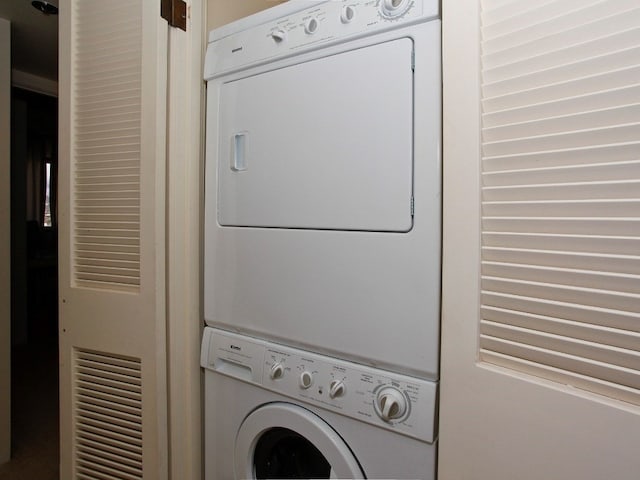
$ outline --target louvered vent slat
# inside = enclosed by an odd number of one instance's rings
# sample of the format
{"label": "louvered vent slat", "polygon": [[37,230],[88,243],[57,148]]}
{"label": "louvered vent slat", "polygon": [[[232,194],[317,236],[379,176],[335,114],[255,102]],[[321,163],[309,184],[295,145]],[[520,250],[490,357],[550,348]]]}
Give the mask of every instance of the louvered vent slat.
{"label": "louvered vent slat", "polygon": [[131,473],[138,473],[136,468],[137,464],[136,460],[129,459],[128,457],[120,455],[119,453],[114,454],[103,450],[94,448],[87,443],[87,445],[83,446],[79,451],[80,456],[86,455],[90,455],[95,458],[99,458],[109,465],[111,465],[125,469],[127,469]]}
{"label": "louvered vent slat", "polygon": [[76,105],[76,112],[81,113],[90,112],[97,113],[104,110],[116,109],[128,105],[138,105],[140,94],[138,89],[134,90],[125,89],[117,92],[112,92],[113,97],[108,97],[104,95],[96,95],[80,96],[84,101],[79,101]]}
{"label": "louvered vent slat", "polygon": [[636,1],[554,0],[538,4],[516,0],[509,2],[484,2],[482,20],[482,139],[482,281],[480,337],[480,358],[485,361],[640,405],[640,23],[640,6]]}
{"label": "louvered vent slat", "polygon": [[[137,410],[135,406],[128,406],[117,400],[113,401],[104,400],[92,395],[83,395],[79,393],[78,398],[79,402],[88,409],[95,408],[100,412],[112,411],[119,411],[124,414],[135,415],[137,414]],[[129,419],[134,418],[130,416]]]}
{"label": "louvered vent slat", "polygon": [[589,271],[608,271],[614,273],[623,273],[636,274],[640,269],[640,259],[633,255],[613,255],[590,253],[582,253],[571,251],[567,252],[559,250],[555,251],[533,250],[511,248],[483,247],[483,256],[486,261],[496,264],[512,264],[535,265]]}
{"label": "louvered vent slat", "polygon": [[[124,0],[108,2],[108,8],[102,9],[93,3],[86,9],[81,1],[77,4],[74,19],[75,42],[76,48],[72,57],[74,112],[73,163],[73,216],[74,230],[73,273],[76,285],[92,288],[113,288],[120,290],[138,291],[140,284],[140,220],[141,70],[142,66],[141,35],[141,9]],[[110,261],[109,253],[122,250],[137,255],[128,263]],[[86,215],[103,216],[105,223],[87,225],[82,222]]]}
{"label": "louvered vent slat", "polygon": [[76,460],[76,469],[79,478],[121,478],[142,479],[142,404],[141,363],[138,359],[79,349],[75,352],[74,373],[74,404]]}
{"label": "louvered vent slat", "polygon": [[633,86],[636,82],[640,72],[640,66],[633,65],[626,68],[608,71],[604,73],[597,72],[587,76],[563,80],[553,84],[545,84],[513,92],[503,95],[498,95],[491,97],[486,97],[482,102],[483,108],[490,110],[500,110],[526,107],[548,102],[561,101],[577,96],[582,96],[598,94],[603,94],[608,91]]}
{"label": "louvered vent slat", "polygon": [[628,105],[630,98],[638,98],[640,94],[640,82],[619,88],[596,92],[584,95],[579,95],[553,101],[534,104],[517,105],[508,109],[484,112],[482,116],[484,129],[496,126],[529,122],[547,118],[557,118],[570,115],[579,115],[585,111],[584,106],[586,102],[590,105],[589,111],[614,108]]}
{"label": "louvered vent slat", "polygon": [[589,341],[631,350],[635,349],[640,339],[640,332],[633,332],[601,325],[597,325],[530,313],[517,312],[501,308],[497,308],[485,305],[482,309],[483,321],[494,322],[498,324],[515,326],[576,339]]}
{"label": "louvered vent slat", "polygon": [[94,95],[106,93],[115,93],[125,91],[134,91],[139,89],[138,79],[135,78],[135,75],[130,74],[126,75],[121,75],[120,78],[112,78],[108,80],[104,80],[99,83],[96,81],[78,85],[78,93],[80,93],[88,98]]}
{"label": "louvered vent slat", "polygon": [[119,415],[115,411],[110,414],[101,413],[96,411],[96,409],[89,407],[78,401],[77,410],[80,419],[81,418],[90,421],[99,422],[104,425],[109,425],[109,428],[124,434],[127,434],[133,436],[139,432],[138,425],[135,421],[132,422]]}
{"label": "louvered vent slat", "polygon": [[105,138],[111,138],[118,137],[123,135],[134,136],[139,132],[140,128],[133,122],[126,123],[121,123],[117,125],[110,122],[99,126],[103,128],[98,128],[91,125],[85,125],[84,128],[79,128],[77,134],[76,132],[77,137],[82,139],[87,138],[89,139],[98,137]]}
{"label": "louvered vent slat", "polygon": [[78,240],[80,244],[91,244],[94,250],[100,250],[100,246],[109,246],[112,252],[114,248],[123,248],[128,246],[133,247],[137,250],[139,245],[136,237],[125,237],[121,236],[117,237],[97,237],[94,235],[88,235],[80,236],[80,234]]}
{"label": "louvered vent slat", "polygon": [[534,234],[506,232],[489,232],[483,233],[483,244],[489,247],[519,248],[528,249],[553,250],[594,253],[594,255],[599,254],[627,255],[636,256],[639,241],[634,237],[598,236],[597,235],[585,236],[560,234],[556,235]]}
{"label": "louvered vent slat", "polygon": [[78,425],[77,432],[78,439],[87,435],[92,435],[101,439],[106,442],[116,442],[129,444],[133,447],[137,446],[142,447],[142,438],[126,433],[124,434],[112,428],[108,428],[109,424],[102,424],[92,419],[83,419],[82,425]]}
{"label": "louvered vent slat", "polygon": [[136,168],[135,161],[128,159],[98,159],[94,160],[86,160],[83,164],[78,166],[78,170],[91,170],[103,168]]}
{"label": "louvered vent slat", "polygon": [[95,400],[99,403],[104,402],[108,402],[112,404],[117,404],[127,411],[131,412],[140,407],[140,398],[132,398],[116,394],[115,392],[110,392],[103,389],[99,390],[95,388],[91,390],[85,389],[81,387],[78,387],[77,391],[80,396],[87,398],[91,398]]}
{"label": "louvered vent slat", "polygon": [[118,143],[122,143],[122,139],[135,139],[139,134],[139,128],[136,126],[127,128],[115,129],[110,128],[101,130],[97,129],[85,133],[80,131],[76,133],[76,137],[79,143],[82,142],[87,144],[96,140],[97,139],[101,139],[106,142],[109,141],[118,141]]}
{"label": "louvered vent slat", "polygon": [[640,315],[631,312],[602,307],[590,304],[578,304],[551,298],[536,297],[525,294],[511,294],[506,291],[498,292],[486,291],[482,293],[482,305],[509,310],[513,314],[532,315],[532,321],[535,321],[536,314],[564,320],[589,323],[600,326],[616,328],[622,331],[637,331],[640,320]]}
{"label": "louvered vent slat", "polygon": [[[93,90],[98,88],[102,85],[108,85],[114,82],[119,82],[122,78],[137,77],[140,72],[126,67],[117,67],[105,72],[101,71],[91,71],[83,72],[81,77],[78,80],[78,91],[85,89]],[[135,109],[131,110],[135,112]]]}
{"label": "louvered vent slat", "polygon": [[98,436],[88,432],[81,432],[77,435],[82,438],[84,443],[94,448],[100,448],[112,453],[117,453],[125,457],[138,460],[142,454],[142,448],[140,447],[118,441],[110,438],[106,440]]}
{"label": "louvered vent slat", "polygon": [[141,478],[143,476],[128,472],[121,469],[111,467],[97,462],[92,457],[78,453],[78,470],[88,475],[103,475],[94,477],[97,478],[113,479],[124,480],[135,480]]}
{"label": "louvered vent slat", "polygon": [[[128,200],[135,199],[134,192],[127,190],[103,190],[105,189],[97,191],[87,191],[77,192],[77,197],[87,201],[94,200]],[[121,169],[112,169],[115,173],[125,175],[129,173],[126,169],[119,168]],[[95,170],[91,173],[96,174]]]}
{"label": "louvered vent slat", "polygon": [[[137,206],[124,207],[116,206],[85,206],[77,208],[79,214],[114,214],[131,215],[135,215],[139,214],[139,207]],[[107,241],[106,243],[111,243]],[[139,240],[137,243],[139,244]]]}
{"label": "louvered vent slat", "polygon": [[111,245],[103,244],[99,245],[87,242],[77,244],[79,258],[87,259],[89,262],[97,254],[99,247],[106,253],[100,258],[110,258],[111,255],[116,254],[125,254],[136,257],[139,251],[139,246],[133,246]]}

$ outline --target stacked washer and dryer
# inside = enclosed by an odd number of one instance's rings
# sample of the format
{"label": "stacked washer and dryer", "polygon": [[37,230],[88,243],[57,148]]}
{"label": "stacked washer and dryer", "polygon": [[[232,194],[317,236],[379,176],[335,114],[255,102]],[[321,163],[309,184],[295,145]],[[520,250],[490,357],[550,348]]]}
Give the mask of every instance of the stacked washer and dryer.
{"label": "stacked washer and dryer", "polygon": [[441,134],[440,13],[438,0],[377,0],[309,1],[293,0],[210,32],[205,64],[207,86],[205,246],[205,327],[201,359],[205,377],[205,471],[207,480],[281,478],[435,478],[436,467],[441,255]]}

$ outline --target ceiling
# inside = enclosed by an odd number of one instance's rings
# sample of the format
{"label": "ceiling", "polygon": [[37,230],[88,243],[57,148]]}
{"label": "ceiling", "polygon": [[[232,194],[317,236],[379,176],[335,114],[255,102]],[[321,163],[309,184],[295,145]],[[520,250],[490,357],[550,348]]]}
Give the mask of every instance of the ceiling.
{"label": "ceiling", "polygon": [[[11,34],[12,68],[18,70],[45,78],[50,80],[57,81],[58,71],[58,15],[45,15],[33,7],[30,0],[0,0],[0,17],[11,21]],[[48,0],[52,4],[58,7],[58,0]]]}

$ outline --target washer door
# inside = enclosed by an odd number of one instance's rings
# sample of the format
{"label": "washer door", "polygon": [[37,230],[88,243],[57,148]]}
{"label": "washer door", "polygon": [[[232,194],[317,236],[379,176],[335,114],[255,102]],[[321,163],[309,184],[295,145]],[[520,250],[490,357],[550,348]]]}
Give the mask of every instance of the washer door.
{"label": "washer door", "polygon": [[238,432],[235,448],[236,479],[319,479],[342,478],[362,479],[366,478],[353,454],[345,442],[329,425],[316,415],[301,407],[286,403],[271,403],[255,410],[244,420]]}

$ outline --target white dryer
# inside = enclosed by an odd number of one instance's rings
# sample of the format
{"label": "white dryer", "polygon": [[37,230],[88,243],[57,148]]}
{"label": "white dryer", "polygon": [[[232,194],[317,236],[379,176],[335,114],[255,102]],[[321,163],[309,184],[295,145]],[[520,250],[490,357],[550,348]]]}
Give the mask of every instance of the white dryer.
{"label": "white dryer", "polygon": [[436,381],[438,377],[440,300],[441,133],[440,16],[438,0],[352,0],[320,2],[291,1],[211,32],[204,66],[207,94],[205,214],[205,320],[208,325],[243,333],[385,369]]}
{"label": "white dryer", "polygon": [[435,479],[436,446],[434,427],[436,391],[434,383],[383,371],[207,327],[204,335],[201,363],[205,370],[205,476],[206,480],[283,478],[406,479]]}

